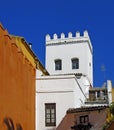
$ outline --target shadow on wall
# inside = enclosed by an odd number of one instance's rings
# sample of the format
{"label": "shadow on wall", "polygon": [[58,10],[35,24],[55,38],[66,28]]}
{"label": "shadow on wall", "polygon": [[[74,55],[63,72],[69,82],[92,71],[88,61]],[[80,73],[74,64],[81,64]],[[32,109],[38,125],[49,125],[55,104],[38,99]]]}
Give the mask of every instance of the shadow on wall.
{"label": "shadow on wall", "polygon": [[10,118],[4,118],[3,122],[4,122],[7,127],[7,130],[23,130],[21,125],[18,123],[16,125],[16,129],[14,126],[13,120]]}

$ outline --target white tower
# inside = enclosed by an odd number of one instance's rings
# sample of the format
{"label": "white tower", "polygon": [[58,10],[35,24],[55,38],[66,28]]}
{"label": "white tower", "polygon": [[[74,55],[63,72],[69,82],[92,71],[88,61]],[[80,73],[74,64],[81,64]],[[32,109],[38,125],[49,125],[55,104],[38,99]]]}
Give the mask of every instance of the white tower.
{"label": "white tower", "polygon": [[67,36],[66,38],[64,33],[61,33],[61,37],[59,39],[57,35],[58,34],[54,34],[52,40],[49,34],[46,35],[46,68],[50,74],[50,75],[54,75],[71,74],[80,73],[83,75],[87,76],[89,81],[91,82],[91,85],[93,85],[93,54],[91,42],[87,31],[84,31],[84,32],[83,36],[80,36],[80,32],[76,32],[76,36],[74,38],[71,32],[68,33],[68,38]]}

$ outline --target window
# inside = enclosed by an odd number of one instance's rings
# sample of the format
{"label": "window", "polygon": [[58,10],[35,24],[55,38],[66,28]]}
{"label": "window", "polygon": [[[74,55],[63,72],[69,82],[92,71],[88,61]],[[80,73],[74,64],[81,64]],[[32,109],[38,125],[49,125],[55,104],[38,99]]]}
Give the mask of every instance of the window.
{"label": "window", "polygon": [[77,58],[73,58],[72,61],[72,69],[79,69],[79,59]]}
{"label": "window", "polygon": [[45,106],[45,125],[48,126],[56,126],[56,104],[54,103],[46,103]]}
{"label": "window", "polygon": [[89,118],[88,115],[84,115],[86,116],[80,116],[80,123],[88,123],[89,122]]}
{"label": "window", "polygon": [[60,60],[55,60],[55,70],[62,70],[62,61]]}
{"label": "window", "polygon": [[97,98],[100,98],[100,91],[97,91]]}
{"label": "window", "polygon": [[85,116],[80,116],[80,123],[78,125],[78,129],[81,130],[91,130],[89,129],[93,126],[92,125],[89,121],[89,116],[87,115],[83,115]]}

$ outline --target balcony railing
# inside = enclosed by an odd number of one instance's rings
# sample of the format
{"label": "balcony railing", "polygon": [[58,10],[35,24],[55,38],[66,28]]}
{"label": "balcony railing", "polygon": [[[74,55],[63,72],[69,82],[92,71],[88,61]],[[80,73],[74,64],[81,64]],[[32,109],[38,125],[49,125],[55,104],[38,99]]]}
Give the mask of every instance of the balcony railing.
{"label": "balcony railing", "polygon": [[97,104],[108,104],[108,99],[106,95],[105,97],[100,98],[102,97],[96,98],[90,98],[85,101],[85,104],[90,104],[88,103],[92,104],[91,103],[95,104],[99,103]]}

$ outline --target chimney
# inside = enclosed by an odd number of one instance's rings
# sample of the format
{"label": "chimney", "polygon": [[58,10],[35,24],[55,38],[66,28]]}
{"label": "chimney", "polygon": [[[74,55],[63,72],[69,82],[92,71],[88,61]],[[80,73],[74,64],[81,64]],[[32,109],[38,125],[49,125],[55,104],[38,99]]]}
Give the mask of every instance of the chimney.
{"label": "chimney", "polygon": [[30,43],[28,44],[31,49],[32,47],[32,43]]}

